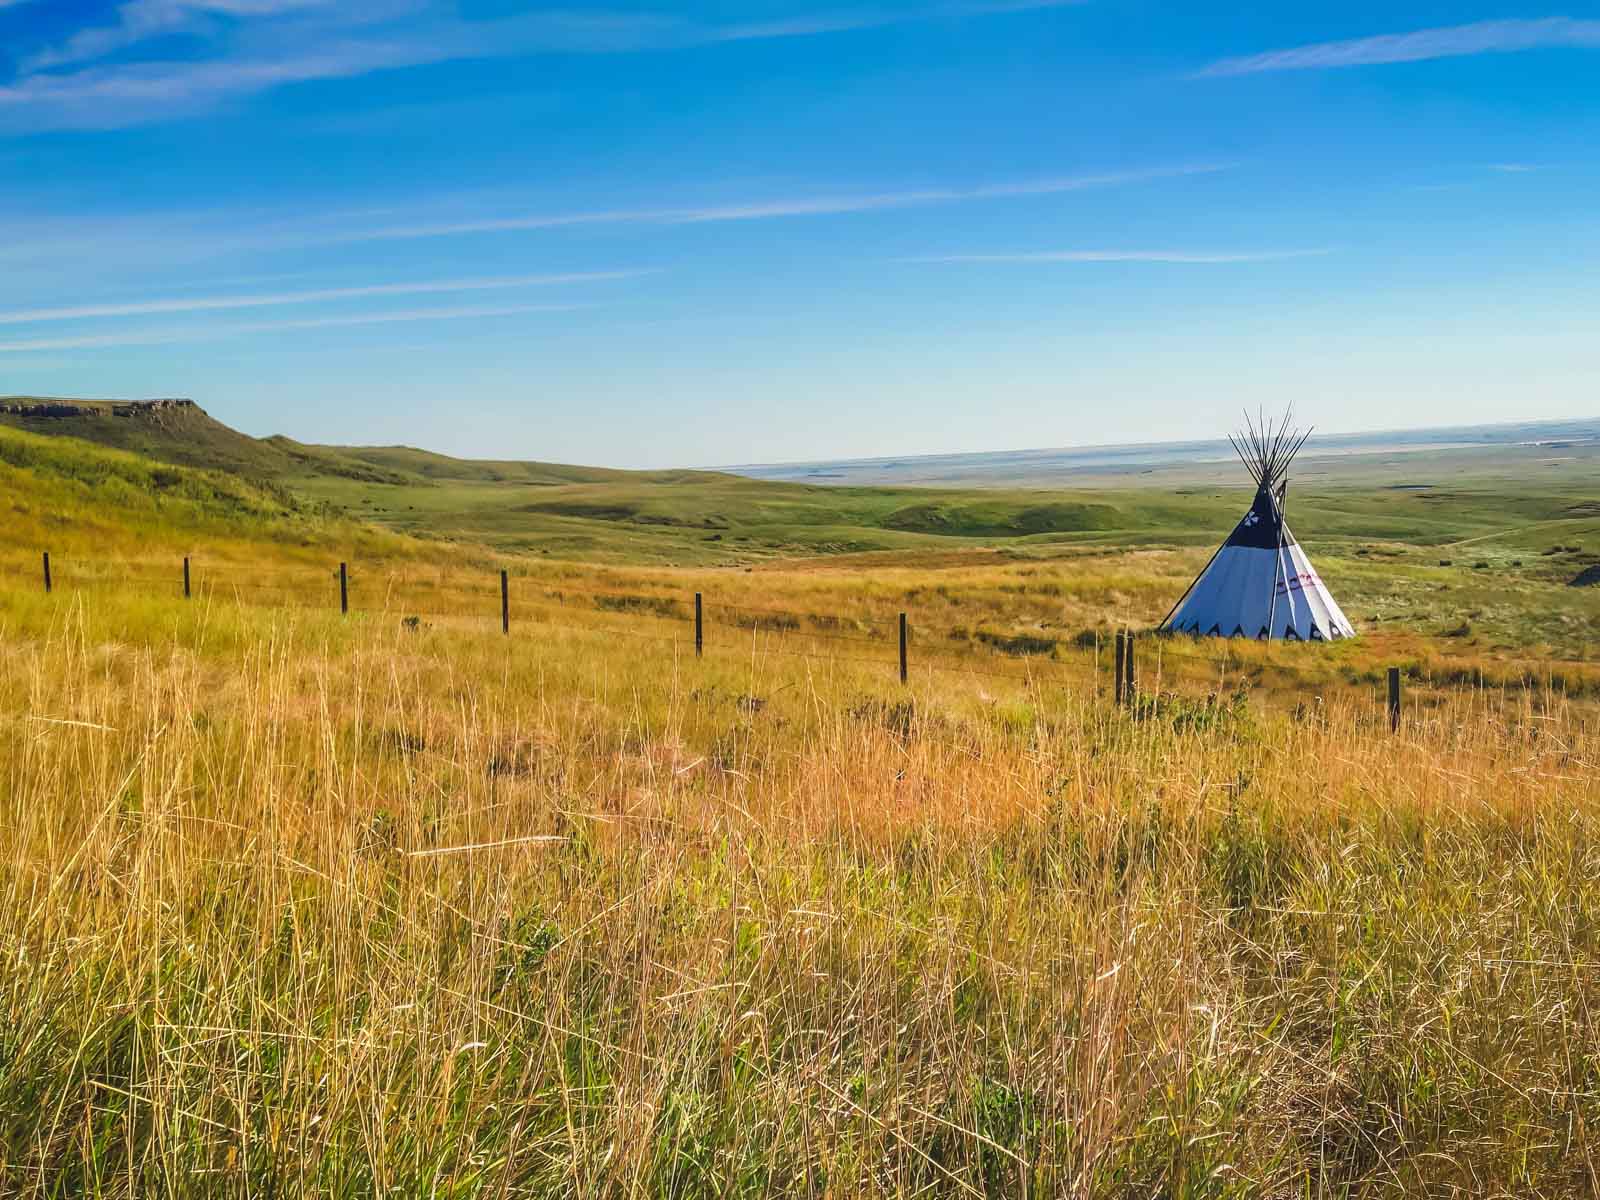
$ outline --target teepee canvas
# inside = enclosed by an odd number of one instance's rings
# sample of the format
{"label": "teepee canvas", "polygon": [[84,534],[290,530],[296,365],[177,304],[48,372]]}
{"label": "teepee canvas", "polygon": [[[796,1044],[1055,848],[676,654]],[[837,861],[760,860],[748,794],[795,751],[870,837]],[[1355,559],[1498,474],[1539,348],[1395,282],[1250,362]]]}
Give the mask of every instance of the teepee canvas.
{"label": "teepee canvas", "polygon": [[1284,518],[1288,466],[1309,435],[1293,432],[1287,418],[1277,430],[1264,420],[1259,428],[1246,417],[1247,432],[1230,440],[1258,487],[1252,506],[1162,624],[1161,631],[1206,636],[1320,640],[1354,637],[1356,633],[1290,531]]}

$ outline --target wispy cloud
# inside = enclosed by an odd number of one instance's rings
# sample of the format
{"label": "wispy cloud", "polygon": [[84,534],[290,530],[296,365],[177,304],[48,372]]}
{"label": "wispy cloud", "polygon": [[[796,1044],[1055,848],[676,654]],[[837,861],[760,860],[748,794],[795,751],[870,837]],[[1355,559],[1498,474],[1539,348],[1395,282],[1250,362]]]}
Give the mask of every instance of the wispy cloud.
{"label": "wispy cloud", "polygon": [[1487,169],[1498,172],[1515,174],[1536,172],[1541,169],[1538,165],[1523,163],[1492,163],[1487,165]]}
{"label": "wispy cloud", "polygon": [[730,222],[823,218],[945,204],[994,202],[1201,176],[1230,170],[1232,163],[1195,163],[1150,166],[1019,181],[1002,181],[957,187],[919,188],[773,197],[745,202],[650,208],[598,208],[543,212],[511,209],[463,211],[461,200],[421,202],[399,217],[393,212],[293,213],[280,210],[234,209],[86,218],[4,216],[0,212],[0,265],[13,283],[30,272],[43,287],[75,263],[89,261],[126,271],[156,265],[213,263],[237,256],[313,248],[476,235],[489,236],[579,227],[628,226],[670,229]]}
{"label": "wispy cloud", "polygon": [[220,60],[186,63],[144,63],[88,69],[66,74],[35,74],[0,88],[0,117],[8,118],[8,125],[35,129],[68,128],[115,128],[136,124],[235,96],[253,93],[281,85],[353,76],[387,68],[417,65],[450,57],[445,47],[423,48],[402,43],[351,42],[325,46],[307,54],[245,61]]}
{"label": "wispy cloud", "polygon": [[[1012,0],[943,4],[894,10],[868,9],[814,13],[768,22],[701,22],[670,14],[633,11],[541,10],[488,21],[465,21],[443,0],[374,0],[361,4],[337,4],[332,0],[127,0],[111,25],[87,28],[26,58],[18,78],[0,88],[0,116],[8,126],[30,129],[120,127],[193,111],[232,98],[291,84],[338,79],[450,61],[543,54],[602,54],[662,52],[721,43],[812,36],[945,18],[974,18],[1071,6],[1082,0]],[[177,34],[220,35],[232,35],[201,58],[105,62],[145,41]]]}
{"label": "wispy cloud", "polygon": [[1492,21],[1307,45],[1217,61],[1197,72],[1198,77],[1236,76],[1265,72],[1356,67],[1548,48],[1600,48],[1600,20],[1552,17],[1540,19],[1516,19]]}
{"label": "wispy cloud", "polygon": [[296,320],[199,326],[176,329],[154,329],[26,340],[0,343],[0,354],[22,354],[74,349],[171,344],[210,341],[263,333],[401,323],[492,318],[532,314],[544,314],[579,311],[588,305],[515,305],[511,306],[412,309],[338,317],[309,318]]}
{"label": "wispy cloud", "polygon": [[279,17],[321,7],[331,7],[333,0],[128,0],[117,8],[112,24],[81,29],[59,45],[49,47],[24,59],[20,66],[25,75],[51,68],[96,60],[148,40],[182,34],[199,34],[213,31],[219,19],[241,20]]}
{"label": "wispy cloud", "polygon": [[516,276],[387,284],[263,294],[162,299],[118,304],[29,309],[0,312],[0,325],[139,315],[232,310],[409,295],[455,293],[620,280],[650,273],[642,270]]}
{"label": "wispy cloud", "polygon": [[844,195],[785,198],[739,204],[673,208],[603,210],[500,216],[466,220],[380,226],[313,236],[318,241],[382,241],[538,230],[577,226],[627,224],[671,226],[848,214],[998,199],[1036,197],[1171,178],[1213,173],[1229,169],[1229,164],[1187,164],[955,188],[933,188]]}
{"label": "wispy cloud", "polygon": [[1331,253],[1329,248],[1252,251],[1120,250],[1083,250],[977,254],[956,254],[918,257],[902,260],[915,263],[946,264],[1144,263],[1188,265],[1219,265],[1266,262],[1321,256]]}
{"label": "wispy cloud", "polygon": [[701,35],[705,41],[720,42],[816,36],[882,27],[919,21],[989,16],[1079,6],[1088,0],[999,0],[993,3],[954,3],[901,11],[874,9],[847,10],[806,14],[787,19],[706,27]]}

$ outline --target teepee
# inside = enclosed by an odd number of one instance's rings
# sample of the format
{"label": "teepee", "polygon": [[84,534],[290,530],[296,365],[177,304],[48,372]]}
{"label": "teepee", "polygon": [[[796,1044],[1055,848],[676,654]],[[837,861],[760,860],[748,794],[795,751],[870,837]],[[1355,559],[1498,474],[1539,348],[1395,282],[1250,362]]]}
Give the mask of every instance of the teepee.
{"label": "teepee", "polygon": [[1246,432],[1229,439],[1258,488],[1251,508],[1163,622],[1160,631],[1205,636],[1322,640],[1353,637],[1356,633],[1290,531],[1283,516],[1289,466],[1309,435],[1290,428],[1291,412],[1276,429],[1264,418],[1257,427],[1246,414]]}

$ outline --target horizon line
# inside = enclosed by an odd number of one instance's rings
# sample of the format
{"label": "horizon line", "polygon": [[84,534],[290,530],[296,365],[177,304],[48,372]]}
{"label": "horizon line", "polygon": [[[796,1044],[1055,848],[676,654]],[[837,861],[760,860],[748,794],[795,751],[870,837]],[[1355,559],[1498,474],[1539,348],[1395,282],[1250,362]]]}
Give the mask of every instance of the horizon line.
{"label": "horizon line", "polygon": [[[857,466],[865,464],[896,462],[929,462],[937,460],[1017,454],[1036,454],[1069,451],[1075,452],[1218,443],[1225,448],[1228,444],[1226,434],[1213,438],[1196,438],[1127,442],[1102,442],[1041,446],[1012,447],[1001,449],[931,452],[897,455],[871,455],[852,458],[786,460],[678,468],[736,473],[744,469],[828,466]],[[1520,425],[1535,426],[1587,421],[1600,423],[1600,415],[1589,417],[1555,417],[1479,422],[1469,424],[1393,427],[1353,430],[1323,434],[1318,436],[1337,438],[1362,437],[1390,434],[1410,434],[1449,430],[1497,429]],[[1314,438],[1307,443],[1306,458],[1316,458],[1310,449],[1318,439]]]}

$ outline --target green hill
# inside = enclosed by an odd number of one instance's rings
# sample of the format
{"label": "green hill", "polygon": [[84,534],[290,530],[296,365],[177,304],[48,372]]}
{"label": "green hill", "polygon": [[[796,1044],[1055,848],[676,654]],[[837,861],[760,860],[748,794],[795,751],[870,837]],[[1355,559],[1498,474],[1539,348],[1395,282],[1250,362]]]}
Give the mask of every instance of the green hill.
{"label": "green hill", "polygon": [[0,396],[0,425],[39,434],[71,437],[176,465],[241,474],[257,480],[283,484],[306,479],[339,479],[374,484],[413,485],[434,482],[501,483],[546,486],[619,482],[672,484],[728,478],[712,472],[680,471],[632,471],[537,462],[464,460],[405,446],[348,447],[304,444],[281,434],[257,439],[219,422],[191,399],[162,399],[139,401]]}
{"label": "green hill", "polygon": [[236,473],[165,464],[131,452],[92,445],[80,439],[46,436],[0,426],[0,506],[6,513],[6,550],[19,551],[90,549],[103,553],[109,546],[185,544],[197,538],[300,540],[326,521],[272,483],[255,482]]}
{"label": "green hill", "polygon": [[145,401],[88,400],[13,396],[0,398],[0,425],[48,436],[66,436],[133,453],[168,464],[240,474],[259,481],[281,482],[295,475],[327,475],[377,483],[406,481],[403,475],[328,448],[304,446],[285,438],[255,439],[215,420],[190,399],[168,399]]}
{"label": "green hill", "polygon": [[125,560],[170,555],[174,571],[181,556],[198,550],[212,567],[231,560],[265,572],[298,563],[324,567],[343,558],[444,562],[479,555],[474,547],[454,549],[435,540],[412,539],[305,499],[293,489],[234,470],[179,465],[79,438],[29,432],[0,420],[0,554],[0,574],[37,576],[40,552],[50,551],[59,577],[83,579],[87,574],[122,580]]}
{"label": "green hill", "polygon": [[680,470],[642,471],[578,466],[531,461],[464,460],[406,446],[372,447],[322,447],[303,448],[343,457],[416,480],[560,486],[571,484],[637,482],[668,484],[711,481],[730,477],[714,472]]}

